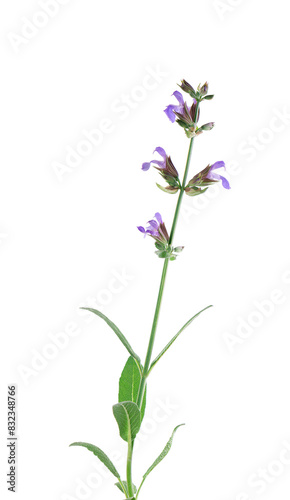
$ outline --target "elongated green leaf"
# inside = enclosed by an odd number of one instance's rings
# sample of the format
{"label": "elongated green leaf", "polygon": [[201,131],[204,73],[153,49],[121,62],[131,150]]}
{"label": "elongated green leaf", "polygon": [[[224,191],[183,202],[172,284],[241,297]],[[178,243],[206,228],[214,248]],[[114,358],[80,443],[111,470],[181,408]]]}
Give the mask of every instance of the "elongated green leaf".
{"label": "elongated green leaf", "polygon": [[213,306],[211,305],[208,306],[200,311],[191,318],[178,332],[170,341],[165,347],[153,361],[151,364],[150,368],[148,374],[164,354],[174,342],[182,332],[185,328],[189,326],[195,318],[196,318],[203,312],[209,308]]}
{"label": "elongated green leaf", "polygon": [[137,493],[136,499],[145,480],[150,473],[166,456],[169,452],[171,448],[175,432],[176,432],[179,427],[184,425],[186,424],[181,424],[177,426],[176,426],[173,431],[171,436],[160,455],[158,457],[149,468],[143,476],[143,479]]}
{"label": "elongated green leaf", "polygon": [[[138,393],[141,379],[140,371],[138,366],[134,358],[130,356],[127,361],[123,370],[121,376],[119,380],[119,390],[118,401],[121,402],[126,401],[137,402]],[[146,404],[146,395],[147,389],[146,387],[143,399],[141,410],[141,422],[144,416]]]}
{"label": "elongated green leaf", "polygon": [[99,311],[93,308],[89,308],[83,307],[81,309],[87,310],[95,314],[104,320],[108,325],[113,330],[132,357],[135,359],[141,371],[140,357],[139,359],[139,357],[134,351],[129,343],[126,338],[119,329],[109,318]]}
{"label": "elongated green leaf", "polygon": [[139,431],[141,424],[141,416],[140,411],[136,403],[130,401],[126,401],[113,405],[113,413],[117,422],[119,427],[120,435],[125,441],[130,442],[134,439]]}
{"label": "elongated green leaf", "polygon": [[[124,486],[127,497],[129,495],[128,490],[128,486],[127,481],[122,481],[123,486]],[[115,483],[115,484],[118,488],[119,490],[123,492],[123,491],[122,487],[120,483]],[[132,487],[133,485],[133,493],[136,494],[137,490],[136,486],[133,483]]]}
{"label": "elongated green leaf", "polygon": [[75,442],[70,445],[71,446],[79,446],[84,447],[90,451],[94,453],[94,455],[98,457],[101,462],[106,466],[113,475],[119,479],[120,479],[120,475],[111,461],[105,453],[99,448],[94,445],[88,443],[82,442]]}

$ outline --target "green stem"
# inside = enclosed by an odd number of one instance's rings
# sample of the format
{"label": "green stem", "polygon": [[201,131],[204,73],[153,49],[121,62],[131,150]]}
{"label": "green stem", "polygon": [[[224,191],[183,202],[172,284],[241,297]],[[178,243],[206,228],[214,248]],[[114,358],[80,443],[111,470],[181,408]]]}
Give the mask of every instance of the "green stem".
{"label": "green stem", "polygon": [[[164,262],[156,305],[149,342],[139,389],[137,400],[136,402],[139,408],[141,408],[143,400],[146,384],[146,380],[149,372],[151,359],[153,350],[157,327],[166,277],[168,268],[169,260],[167,257]],[[183,179],[178,198],[171,229],[169,239],[169,245],[172,245],[178,219],[183,196],[188,174],[194,141],[194,137],[190,139],[190,141],[186,164]],[[132,475],[131,464],[132,466],[132,457],[134,441],[128,443],[127,468],[127,480],[129,496],[133,496]],[[197,102],[196,111],[195,109],[194,125],[196,125],[198,113],[199,102]]]}
{"label": "green stem", "polygon": [[132,479],[132,459],[134,442],[130,438],[128,441],[127,466],[127,482],[129,498],[134,496],[133,486]]}
{"label": "green stem", "polygon": [[[169,259],[165,259],[162,272],[161,279],[153,321],[147,352],[144,365],[143,373],[141,379],[137,401],[137,405],[141,408],[146,384],[146,381],[149,370],[152,353],[155,339],[160,310],[168,267]],[[194,137],[190,139],[190,143],[187,158],[181,189],[180,190],[169,238],[169,245],[173,244],[173,240],[180,211],[183,196],[188,174],[194,141]],[[198,114],[199,102],[197,102],[194,121],[196,125],[197,116]]]}

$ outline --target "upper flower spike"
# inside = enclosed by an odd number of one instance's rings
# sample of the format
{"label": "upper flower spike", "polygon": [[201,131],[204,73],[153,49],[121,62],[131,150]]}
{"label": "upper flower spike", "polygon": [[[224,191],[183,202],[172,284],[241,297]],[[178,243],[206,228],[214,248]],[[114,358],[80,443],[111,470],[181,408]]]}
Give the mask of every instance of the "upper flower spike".
{"label": "upper flower spike", "polygon": [[175,91],[172,95],[177,99],[178,103],[174,105],[172,104],[168,105],[164,111],[167,116],[172,123],[176,122],[184,129],[187,136],[192,138],[195,134],[196,124],[199,119],[200,110],[198,107],[198,103],[197,99],[193,98],[193,102],[190,108],[184,100],[182,95],[179,91]]}

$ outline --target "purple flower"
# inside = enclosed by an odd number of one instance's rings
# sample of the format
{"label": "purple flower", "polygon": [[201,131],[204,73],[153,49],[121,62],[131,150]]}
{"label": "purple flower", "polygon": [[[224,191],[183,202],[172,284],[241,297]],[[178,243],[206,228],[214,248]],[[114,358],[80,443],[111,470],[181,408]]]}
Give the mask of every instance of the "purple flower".
{"label": "purple flower", "polygon": [[[213,165],[209,165],[204,169],[193,177],[188,183],[185,189],[186,194],[193,196],[200,194],[206,190],[208,186],[216,182],[221,181],[222,185],[225,189],[230,189],[230,185],[227,179],[221,175],[214,171],[220,168],[225,168],[225,163],[222,161],[217,161]],[[201,187],[206,187],[206,189],[202,190]]]}
{"label": "purple flower", "polygon": [[158,165],[153,168],[156,168],[160,173],[174,178],[178,178],[178,173],[174,166],[170,156],[167,155],[165,151],[162,147],[158,147],[153,151],[153,155],[156,152],[162,157],[162,161],[158,160],[154,160],[142,164],[142,170],[144,171],[148,171],[152,163],[153,164]]}
{"label": "purple flower", "polygon": [[222,186],[226,189],[230,189],[230,185],[227,179],[221,175],[217,173],[216,173],[213,171],[220,168],[224,168],[225,170],[225,163],[222,161],[218,161],[211,165],[207,174],[207,179],[214,181],[222,181]]}
{"label": "purple flower", "polygon": [[166,153],[164,149],[160,147],[158,147],[152,152],[158,152],[159,154],[163,159],[162,161],[158,160],[153,160],[149,162],[146,162],[142,164],[142,170],[144,171],[148,171],[152,163],[154,163],[158,165],[161,169],[165,169],[166,167],[166,161],[167,157]]}
{"label": "purple flower", "polygon": [[184,108],[185,102],[182,95],[179,91],[175,91],[172,95],[177,99],[178,103],[179,104],[173,105],[168,105],[164,111],[167,116],[172,123],[174,123],[176,119],[175,111],[176,112],[182,115]]}
{"label": "purple flower", "polygon": [[167,246],[169,240],[169,236],[166,229],[165,225],[162,220],[161,214],[157,212],[154,216],[155,219],[149,220],[147,224],[148,224],[147,228],[141,227],[143,226],[138,226],[137,229],[146,236],[146,234],[147,234],[159,242],[166,246]]}
{"label": "purple flower", "polygon": [[188,129],[195,126],[195,122],[197,122],[199,118],[199,109],[196,117],[197,100],[193,97],[193,103],[190,108],[184,100],[182,95],[179,91],[175,91],[173,94],[178,101],[178,104],[174,105],[168,105],[164,111],[167,116],[172,123],[176,121],[181,126],[186,129]]}

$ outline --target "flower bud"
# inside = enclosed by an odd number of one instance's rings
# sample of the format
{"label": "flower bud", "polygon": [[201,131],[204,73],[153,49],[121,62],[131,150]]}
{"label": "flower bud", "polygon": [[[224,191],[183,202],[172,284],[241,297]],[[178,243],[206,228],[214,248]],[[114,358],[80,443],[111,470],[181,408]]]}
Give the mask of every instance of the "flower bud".
{"label": "flower bud", "polygon": [[208,82],[205,82],[205,83],[202,87],[198,86],[198,90],[201,96],[205,96],[208,92]]}
{"label": "flower bud", "polygon": [[214,128],[215,123],[214,122],[210,122],[208,123],[203,125],[196,130],[196,135],[197,135],[203,132],[203,131],[207,131],[212,130],[213,126]]}
{"label": "flower bud", "polygon": [[187,81],[183,79],[181,82],[181,85],[178,86],[185,92],[188,93],[191,97],[195,98],[196,97],[196,93],[194,89]]}

